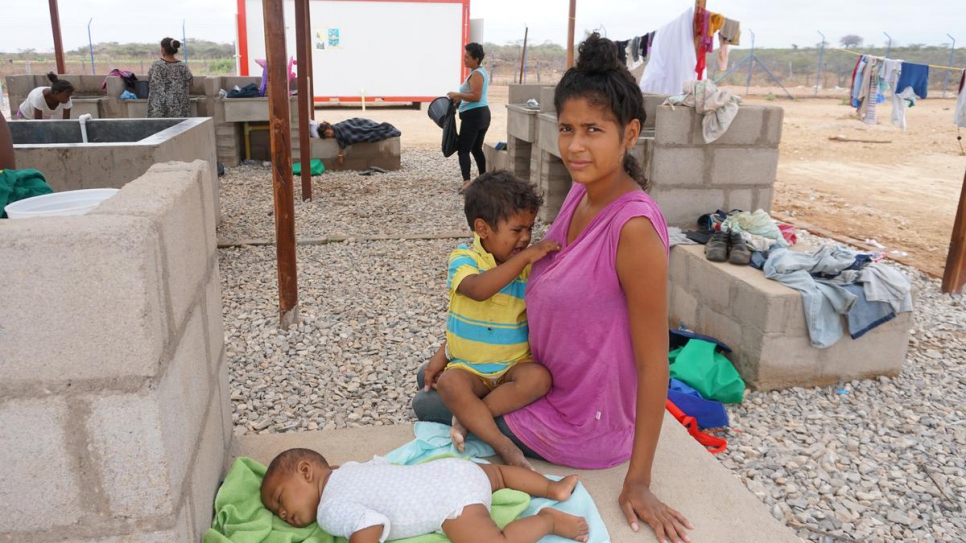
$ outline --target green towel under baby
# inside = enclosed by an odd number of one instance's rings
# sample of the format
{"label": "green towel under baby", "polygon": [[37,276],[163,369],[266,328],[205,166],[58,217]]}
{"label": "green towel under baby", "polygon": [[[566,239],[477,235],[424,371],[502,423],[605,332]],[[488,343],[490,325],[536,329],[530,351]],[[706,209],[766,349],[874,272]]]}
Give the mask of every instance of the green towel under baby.
{"label": "green towel under baby", "polygon": [[[215,516],[211,527],[205,535],[202,543],[347,543],[345,538],[332,536],[324,532],[314,523],[304,528],[293,527],[274,515],[262,505],[260,497],[260,485],[267,467],[249,458],[240,457],[233,464],[215,498]],[[505,489],[493,493],[491,516],[501,529],[507,524],[518,517],[530,504],[530,496],[520,491]],[[435,533],[396,541],[408,543],[441,543],[450,541],[444,535]]]}

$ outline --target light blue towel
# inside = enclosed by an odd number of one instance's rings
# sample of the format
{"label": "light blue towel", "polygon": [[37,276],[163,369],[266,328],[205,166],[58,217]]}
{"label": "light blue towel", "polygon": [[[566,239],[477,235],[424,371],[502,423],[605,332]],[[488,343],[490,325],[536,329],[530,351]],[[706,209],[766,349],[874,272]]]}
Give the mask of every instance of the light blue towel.
{"label": "light blue towel", "polygon": [[[438,456],[460,456],[479,463],[488,463],[482,458],[496,455],[491,447],[473,436],[468,437],[464,455],[458,452],[449,437],[450,426],[431,422],[417,422],[414,426],[415,440],[387,453],[384,458],[393,464],[415,464]],[[520,516],[525,517],[535,514],[542,508],[550,506],[567,513],[585,517],[589,526],[589,543],[610,543],[609,534],[601,516],[592,498],[582,483],[578,483],[570,498],[562,503],[544,498],[532,498],[530,505]],[[572,540],[550,535],[541,539],[539,543],[572,543]],[[548,475],[551,479],[560,480],[560,476]]]}

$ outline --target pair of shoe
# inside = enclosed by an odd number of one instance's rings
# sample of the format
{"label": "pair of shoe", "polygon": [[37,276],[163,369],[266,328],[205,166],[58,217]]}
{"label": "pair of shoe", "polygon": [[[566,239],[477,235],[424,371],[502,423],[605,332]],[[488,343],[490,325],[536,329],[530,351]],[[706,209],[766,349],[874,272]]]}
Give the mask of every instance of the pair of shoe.
{"label": "pair of shoe", "polygon": [[723,230],[718,230],[712,235],[711,239],[705,246],[705,252],[707,260],[717,262],[723,262],[727,261],[736,265],[748,265],[751,260],[751,251],[742,238],[739,232]]}

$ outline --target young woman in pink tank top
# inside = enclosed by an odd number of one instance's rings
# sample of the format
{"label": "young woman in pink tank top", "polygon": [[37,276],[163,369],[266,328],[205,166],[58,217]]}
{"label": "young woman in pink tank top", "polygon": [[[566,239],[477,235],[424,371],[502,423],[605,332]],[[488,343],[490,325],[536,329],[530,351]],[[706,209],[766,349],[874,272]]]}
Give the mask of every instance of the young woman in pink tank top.
{"label": "young woman in pink tank top", "polygon": [[[594,33],[580,46],[578,64],[567,71],[555,90],[554,103],[558,117],[558,143],[560,154],[574,183],[546,237],[563,247],[534,264],[525,293],[532,355],[552,374],[553,385],[546,396],[512,413],[494,413],[498,427],[527,455],[563,465],[587,469],[607,468],[630,461],[618,502],[633,530],[643,521],[655,531],[659,541],[686,542],[689,521],[650,492],[651,473],[664,414],[668,382],[667,281],[668,240],[666,222],[654,201],[643,191],[648,187],[639,165],[628,152],[636,145],[644,119],[643,98],[633,77],[618,58],[615,43]],[[433,377],[421,374],[413,408],[420,420],[450,421],[432,386]]]}

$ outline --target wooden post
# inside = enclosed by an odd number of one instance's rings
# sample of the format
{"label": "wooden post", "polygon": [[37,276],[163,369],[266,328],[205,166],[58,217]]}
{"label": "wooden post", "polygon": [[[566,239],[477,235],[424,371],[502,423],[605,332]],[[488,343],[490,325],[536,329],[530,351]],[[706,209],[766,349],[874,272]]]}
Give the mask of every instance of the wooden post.
{"label": "wooden post", "polygon": [[522,49],[520,65],[520,75],[517,83],[523,84],[524,66],[526,56],[526,52],[528,35],[528,27],[525,27],[525,35]]}
{"label": "wooden post", "polygon": [[570,0],[569,11],[568,31],[567,54],[567,69],[573,67],[574,63],[574,42],[575,22],[576,0]]}
{"label": "wooden post", "polygon": [[263,8],[268,82],[267,89],[270,123],[270,139],[272,159],[274,208],[276,238],[280,325],[283,329],[299,321],[294,209],[294,194],[292,178],[290,115],[285,37],[283,1],[263,1]]}
{"label": "wooden post", "polygon": [[58,0],[49,0],[49,7],[55,54],[57,74],[66,74],[66,69],[64,55],[59,17]]}
{"label": "wooden post", "polygon": [[311,52],[306,46],[310,41],[306,22],[309,0],[296,0],[295,10],[296,20],[296,40],[298,73],[297,82],[299,144],[300,152],[302,201],[311,200],[312,194],[310,163],[312,157],[310,147],[309,122],[309,110],[311,98],[308,88],[308,67],[311,63]]}
{"label": "wooden post", "polygon": [[966,278],[966,174],[964,174],[964,180],[953,228],[943,277],[942,288],[942,293],[962,293]]}
{"label": "wooden post", "polygon": [[313,56],[315,51],[314,44],[314,38],[312,33],[311,14],[311,1],[304,3],[305,17],[305,30],[307,38],[305,46],[307,52],[306,56],[307,60],[306,73],[308,80],[308,93],[309,113],[310,119],[314,119],[314,73]]}

